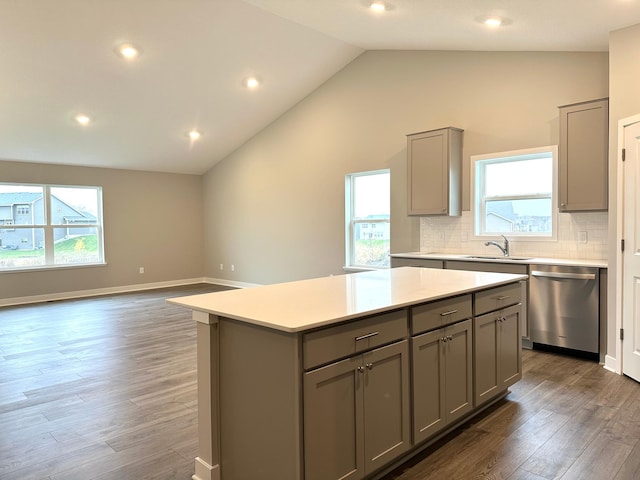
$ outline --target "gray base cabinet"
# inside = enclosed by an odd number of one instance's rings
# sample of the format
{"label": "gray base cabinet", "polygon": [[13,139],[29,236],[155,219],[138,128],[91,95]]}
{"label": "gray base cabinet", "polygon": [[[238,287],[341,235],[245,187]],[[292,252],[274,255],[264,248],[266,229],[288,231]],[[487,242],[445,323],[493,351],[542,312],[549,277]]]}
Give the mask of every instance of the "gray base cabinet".
{"label": "gray base cabinet", "polygon": [[435,295],[430,300],[297,332],[287,332],[194,310],[198,326],[198,453],[195,478],[206,480],[266,479],[299,480],[354,480],[378,478],[384,471],[475,414],[479,406],[506,394],[506,388],[520,378],[520,283],[516,282],[469,290],[450,296]]}
{"label": "gray base cabinet", "polygon": [[473,407],[473,393],[472,342],[473,329],[471,320],[467,320],[440,329],[422,334],[412,338],[412,360],[413,364],[412,377],[414,413],[414,440],[416,444],[426,440],[471,411]]}
{"label": "gray base cabinet", "polygon": [[475,404],[478,406],[493,398],[498,394],[521,379],[522,375],[521,366],[520,323],[521,305],[517,304],[504,309],[476,317],[474,321],[475,367]]}
{"label": "gray base cabinet", "polygon": [[408,342],[405,340],[307,372],[304,376],[304,410],[305,480],[316,480],[359,479],[389,463],[411,447],[410,427],[409,374]]}

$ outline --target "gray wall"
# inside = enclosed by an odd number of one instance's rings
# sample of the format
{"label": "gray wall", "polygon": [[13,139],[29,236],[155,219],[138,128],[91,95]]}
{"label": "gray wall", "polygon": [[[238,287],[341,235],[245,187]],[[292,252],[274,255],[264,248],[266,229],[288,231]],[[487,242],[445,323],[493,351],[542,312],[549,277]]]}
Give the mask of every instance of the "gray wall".
{"label": "gray wall", "polygon": [[472,52],[369,51],[360,56],[313,93],[231,155],[211,169],[204,177],[206,268],[207,277],[262,284],[342,273],[344,258],[344,174],[390,167],[392,172],[392,252],[418,250],[420,228],[418,218],[407,218],[405,205],[406,187],[406,134],[446,126],[464,128],[464,183],[463,208],[469,209],[469,155],[556,144],[558,137],[558,106],[608,96],[608,53]]}
{"label": "gray wall", "polygon": [[614,368],[619,365],[620,355],[618,348],[616,325],[616,319],[621,319],[621,291],[622,287],[617,278],[619,274],[621,257],[619,246],[617,227],[617,217],[622,206],[619,202],[617,185],[618,167],[618,153],[621,147],[618,143],[619,120],[640,114],[640,95],[638,91],[638,79],[640,75],[640,65],[638,54],[638,50],[640,46],[640,25],[627,28],[613,32],[610,36],[610,138],[609,201],[609,249],[608,330],[608,343],[607,354]]}
{"label": "gray wall", "polygon": [[[196,176],[95,168],[72,167],[18,162],[0,161],[0,182],[96,185],[103,187],[104,227],[106,266],[44,270],[28,272],[0,273],[0,299],[44,295],[163,282],[171,282],[182,279],[202,278],[204,274],[202,259],[204,248],[202,193],[202,176]],[[145,266],[145,275],[139,275],[139,266]]]}

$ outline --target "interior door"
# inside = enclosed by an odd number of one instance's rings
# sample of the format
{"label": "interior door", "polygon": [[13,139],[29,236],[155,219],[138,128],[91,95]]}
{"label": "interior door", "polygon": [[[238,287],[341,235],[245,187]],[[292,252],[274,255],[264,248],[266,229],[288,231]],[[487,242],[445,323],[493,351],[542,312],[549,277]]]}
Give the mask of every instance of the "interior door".
{"label": "interior door", "polygon": [[623,165],[624,171],[624,183],[623,236],[625,243],[625,247],[623,255],[623,278],[622,321],[624,332],[624,339],[622,343],[622,365],[623,373],[640,382],[640,122],[625,126],[624,135],[625,161]]}

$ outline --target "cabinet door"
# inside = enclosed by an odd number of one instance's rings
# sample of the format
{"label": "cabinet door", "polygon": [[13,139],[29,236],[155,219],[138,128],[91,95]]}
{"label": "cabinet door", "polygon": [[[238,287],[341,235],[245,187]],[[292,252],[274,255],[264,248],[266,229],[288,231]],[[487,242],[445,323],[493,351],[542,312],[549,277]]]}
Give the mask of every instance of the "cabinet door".
{"label": "cabinet door", "polygon": [[408,202],[407,211],[409,215],[460,215],[461,193],[460,184],[461,174],[462,130],[451,128],[445,128],[407,135],[408,183]]}
{"label": "cabinet door", "polygon": [[608,99],[594,101],[560,107],[559,179],[559,211],[583,211],[606,210],[608,205]]}
{"label": "cabinet door", "polygon": [[522,305],[519,304],[474,318],[475,372],[475,405],[477,406],[494,397],[520,379],[522,374],[521,361],[521,345],[520,320]]}
{"label": "cabinet door", "polygon": [[362,418],[364,376],[362,366],[362,355],[357,356],[305,373],[303,381],[304,395],[304,444],[305,480],[355,480],[364,477],[364,432]]}
{"label": "cabinet door", "polygon": [[443,342],[445,362],[445,374],[444,403],[447,424],[454,422],[472,410],[473,406],[473,370],[472,355],[473,351],[472,338],[472,320],[467,320],[444,328],[444,334],[445,342]]}
{"label": "cabinet door", "polygon": [[499,374],[498,370],[499,366],[498,327],[499,312],[494,312],[474,318],[475,372],[475,405],[478,406],[499,393]]}
{"label": "cabinet door", "polygon": [[522,378],[521,353],[521,335],[520,326],[521,306],[517,305],[505,309],[502,313],[501,319],[498,323],[499,343],[499,375],[500,389],[505,389],[512,385]]}
{"label": "cabinet door", "polygon": [[445,374],[444,361],[444,329],[439,329],[412,338],[412,374],[413,396],[413,431],[415,444],[425,440],[441,430],[446,425],[446,417],[444,405]]}
{"label": "cabinet door", "polygon": [[364,371],[362,376],[364,383],[364,425],[365,473],[369,473],[385,465],[411,447],[410,425],[409,376],[408,342],[405,340],[394,344],[374,350],[363,355]]}
{"label": "cabinet door", "polygon": [[432,436],[443,428],[471,411],[473,407],[472,320],[466,320],[453,325],[417,336],[412,339],[413,371],[412,369],[414,410],[413,422],[414,442],[418,443]]}

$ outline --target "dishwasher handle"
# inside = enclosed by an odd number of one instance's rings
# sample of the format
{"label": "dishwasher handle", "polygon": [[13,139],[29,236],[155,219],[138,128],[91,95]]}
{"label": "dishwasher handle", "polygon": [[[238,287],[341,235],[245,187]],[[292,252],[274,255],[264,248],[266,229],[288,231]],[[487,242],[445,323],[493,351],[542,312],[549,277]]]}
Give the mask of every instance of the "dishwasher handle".
{"label": "dishwasher handle", "polygon": [[537,277],[541,277],[563,279],[571,279],[592,280],[596,280],[596,275],[592,273],[581,273],[559,272],[550,272],[533,270],[531,273],[532,276]]}

